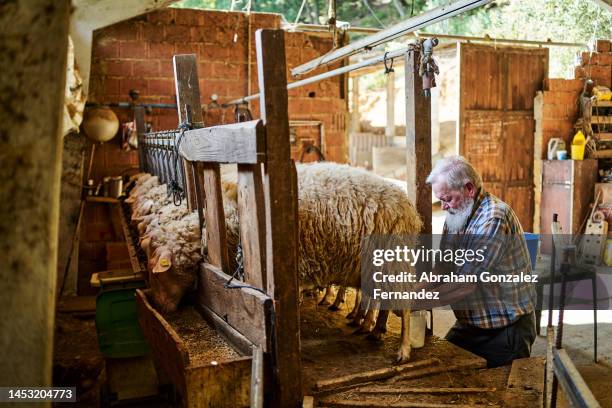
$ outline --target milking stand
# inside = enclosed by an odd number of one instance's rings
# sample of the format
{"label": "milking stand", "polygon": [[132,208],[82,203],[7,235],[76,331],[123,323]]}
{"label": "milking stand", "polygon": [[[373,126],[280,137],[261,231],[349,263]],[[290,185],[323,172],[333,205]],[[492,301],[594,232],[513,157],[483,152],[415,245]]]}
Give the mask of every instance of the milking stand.
{"label": "milking stand", "polygon": [[100,407],[139,405],[148,401],[158,400],[158,381],[154,366],[149,356],[149,348],[144,339],[138,323],[135,296],[135,289],[146,287],[141,274],[135,274],[130,270],[121,271],[115,270],[97,273],[92,278],[92,285],[101,287],[96,300],[96,326],[100,351],[105,358],[106,381],[100,388]]}

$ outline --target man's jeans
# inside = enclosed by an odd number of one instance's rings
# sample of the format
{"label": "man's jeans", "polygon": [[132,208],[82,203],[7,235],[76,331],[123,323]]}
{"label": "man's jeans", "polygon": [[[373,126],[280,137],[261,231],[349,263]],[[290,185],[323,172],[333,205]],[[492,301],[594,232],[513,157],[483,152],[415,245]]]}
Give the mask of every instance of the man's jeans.
{"label": "man's jeans", "polygon": [[446,335],[446,340],[473,353],[486,359],[489,368],[510,364],[514,359],[530,357],[531,347],[536,338],[535,313],[531,313],[521,316],[517,321],[507,327],[496,329],[484,329],[475,327],[464,323],[456,322]]}

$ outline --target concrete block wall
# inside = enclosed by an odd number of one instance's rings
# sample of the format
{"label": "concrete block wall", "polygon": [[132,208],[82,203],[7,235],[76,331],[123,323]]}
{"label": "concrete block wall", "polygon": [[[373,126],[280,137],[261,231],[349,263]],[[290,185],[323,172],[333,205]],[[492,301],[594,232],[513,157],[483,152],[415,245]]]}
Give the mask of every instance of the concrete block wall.
{"label": "concrete block wall", "polygon": [[[97,31],[94,36],[89,100],[101,103],[127,102],[130,89],[139,89],[142,102],[159,103],[175,103],[172,55],[184,53],[195,53],[198,57],[198,69],[202,104],[209,105],[213,94],[222,102],[258,91],[255,49],[255,31],[260,28],[280,28],[280,15],[263,13],[251,13],[250,18],[244,13],[167,8],[143,15]],[[337,77],[289,91],[289,114],[291,120],[320,120],[325,124],[325,155],[328,160],[346,162],[348,158],[348,139],[345,125],[348,112],[344,77]],[[332,36],[319,34],[285,33],[288,69],[331,50]],[[138,165],[137,153],[123,152],[119,146],[119,137],[110,142],[97,147],[92,176],[97,180],[106,175],[116,175],[127,169]],[[176,111],[156,109],[147,118],[156,130],[177,128]],[[203,111],[206,126],[233,122],[233,109],[212,108]],[[129,109],[114,109],[121,121],[131,120]],[[301,140],[292,149],[293,158],[298,159],[301,152]],[[253,102],[251,108],[255,117],[259,115],[258,102]],[[306,139],[312,139],[311,130],[300,130],[297,135],[306,134]]]}

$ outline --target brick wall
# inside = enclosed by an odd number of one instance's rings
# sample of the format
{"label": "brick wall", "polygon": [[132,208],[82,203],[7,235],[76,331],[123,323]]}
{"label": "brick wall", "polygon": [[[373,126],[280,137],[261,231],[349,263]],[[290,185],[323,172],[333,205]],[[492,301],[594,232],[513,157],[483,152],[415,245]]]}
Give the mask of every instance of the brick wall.
{"label": "brick wall", "polygon": [[[249,20],[245,13],[176,9],[163,9],[96,31],[94,37],[89,99],[100,103],[127,102],[129,89],[139,89],[142,102],[159,103],[176,103],[171,56],[183,53],[195,53],[198,57],[198,68],[202,104],[209,105],[213,93],[222,102],[258,91],[255,50],[255,31],[260,28],[280,28],[280,14],[252,13]],[[324,122],[325,152],[327,160],[347,162],[348,151],[345,125],[347,113],[346,93],[343,76],[330,79],[289,91],[289,114],[291,120],[314,120]],[[295,33],[286,33],[285,37],[288,68],[309,60],[331,49],[332,42],[330,35]],[[111,142],[97,147],[92,174],[96,180],[105,175],[114,175],[138,164],[136,152],[122,152],[117,137]],[[153,125],[154,130],[171,129],[177,126],[176,111],[156,109],[147,118]],[[203,111],[206,126],[233,122],[233,109],[210,108]],[[319,145],[317,128],[297,128],[298,142],[292,149],[293,158],[300,158],[302,139],[313,140]],[[128,109],[114,109],[122,122],[130,119]],[[252,108],[255,118],[259,115],[257,103],[253,102]],[[252,46],[249,53],[249,39]]]}
{"label": "brick wall", "polygon": [[596,52],[592,53],[587,52],[583,52],[581,60],[582,62],[581,66],[575,67],[575,78],[578,79],[590,78],[594,81],[595,85],[601,85],[610,88],[612,84],[612,61],[611,42],[607,40],[597,40],[596,47]]}
{"label": "brick wall", "polygon": [[593,80],[596,85],[601,85],[610,88],[612,84],[612,51],[611,42],[607,40],[597,40],[595,53],[582,52],[581,65],[574,67],[575,79],[561,79],[551,78],[546,80],[541,100],[537,101],[541,109],[538,114],[536,106],[536,133],[541,132],[541,158],[546,159],[547,145],[549,140],[554,137],[562,138],[567,144],[571,143],[572,138],[575,133],[574,125],[579,115],[578,99],[583,89],[585,79],[589,78]]}
{"label": "brick wall", "polygon": [[562,138],[568,144],[573,136],[574,132],[574,124],[578,118],[579,108],[577,102],[583,88],[583,81],[579,79],[568,80],[564,79],[549,78],[545,80],[544,89],[534,105],[536,124],[536,134],[541,134],[541,159],[546,159],[548,142],[552,138]]}

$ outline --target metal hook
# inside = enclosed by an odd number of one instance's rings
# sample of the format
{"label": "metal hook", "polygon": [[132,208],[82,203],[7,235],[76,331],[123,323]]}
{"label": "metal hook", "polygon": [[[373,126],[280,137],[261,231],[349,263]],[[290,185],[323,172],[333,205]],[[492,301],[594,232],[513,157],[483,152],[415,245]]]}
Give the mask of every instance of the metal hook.
{"label": "metal hook", "polygon": [[394,60],[392,57],[390,60],[391,62],[389,66],[387,65],[387,61],[389,61],[388,57],[387,59],[388,52],[388,51],[384,53],[383,61],[385,69],[384,73],[387,74],[394,72],[393,66]]}

